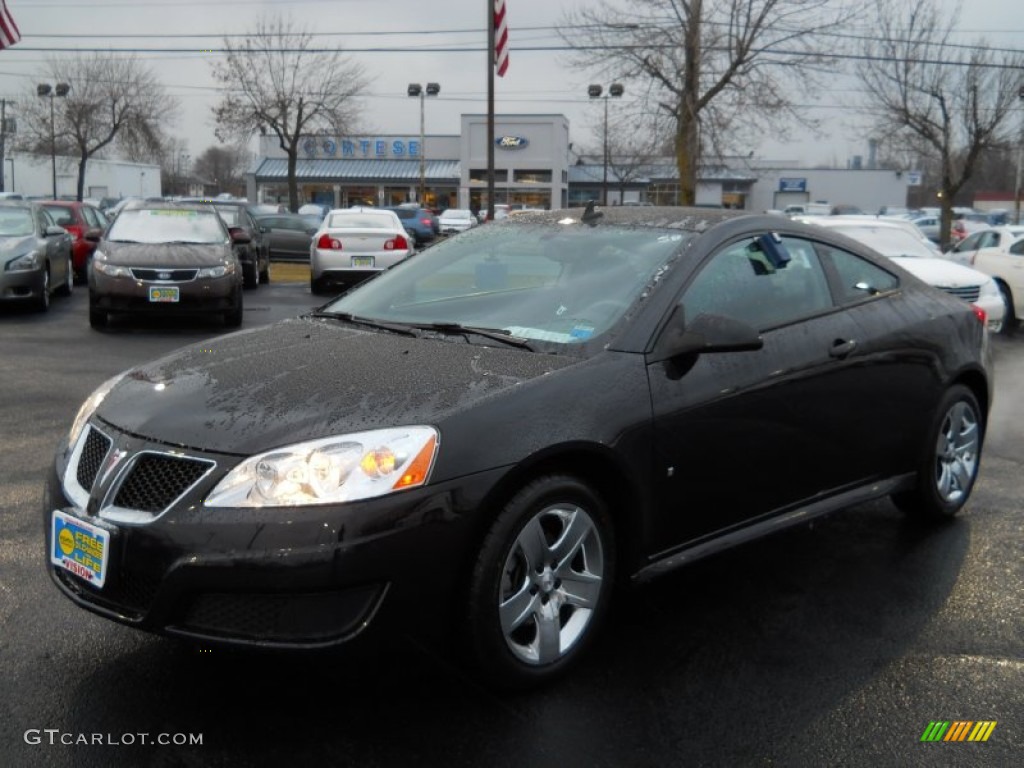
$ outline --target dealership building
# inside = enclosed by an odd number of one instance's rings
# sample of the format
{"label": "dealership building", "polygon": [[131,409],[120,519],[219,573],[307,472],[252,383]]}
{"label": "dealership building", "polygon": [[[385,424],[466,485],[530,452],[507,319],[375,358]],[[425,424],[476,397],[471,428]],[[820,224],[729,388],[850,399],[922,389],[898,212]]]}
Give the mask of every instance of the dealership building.
{"label": "dealership building", "polygon": [[[300,203],[314,202],[332,207],[379,206],[421,201],[428,208],[487,208],[487,115],[462,114],[460,135],[309,136],[301,142],[296,168]],[[606,198],[609,205],[648,202],[663,205],[678,205],[679,189],[677,170],[671,159],[641,164],[613,158],[606,170],[599,158],[586,158],[572,153],[567,117],[555,114],[495,115],[495,202],[521,207],[557,209]],[[697,204],[760,211],[800,202],[826,202],[858,206],[872,212],[883,206],[905,205],[908,184],[913,184],[913,175],[889,170],[852,168],[834,169],[801,169],[798,163],[753,163],[745,157],[740,163],[703,168],[697,187]],[[258,157],[247,179],[248,200],[287,203],[287,158],[274,136],[261,136]]]}

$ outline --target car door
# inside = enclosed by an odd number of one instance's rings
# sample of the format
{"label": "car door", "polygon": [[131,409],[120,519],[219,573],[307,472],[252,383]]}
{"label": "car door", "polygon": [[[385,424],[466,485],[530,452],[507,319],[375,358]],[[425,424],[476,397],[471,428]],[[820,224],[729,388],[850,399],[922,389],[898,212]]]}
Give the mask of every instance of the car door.
{"label": "car door", "polygon": [[61,234],[47,234],[48,228],[59,226],[51,213],[45,209],[39,208],[35,213],[40,234],[45,243],[46,256],[50,265],[51,277],[51,286],[72,284],[73,276],[69,272],[71,249],[71,239],[67,232],[62,230]]}
{"label": "car door", "polygon": [[311,237],[317,228],[307,224],[304,220],[286,217],[276,217],[269,224],[272,247],[275,252],[280,253],[292,258],[309,258]]}
{"label": "car door", "polygon": [[[885,474],[898,460],[907,443],[898,431],[901,410],[911,406],[907,387],[926,386],[927,368],[890,354],[883,338],[905,325],[897,306],[899,279],[879,266],[848,253],[863,269],[838,271],[833,253],[806,239],[784,238],[791,260],[783,269],[767,263],[748,237],[727,245],[711,256],[678,298],[688,321],[701,314],[722,316],[746,323],[761,332],[763,347],[757,351],[702,353],[685,372],[662,361],[648,366],[653,406],[658,506],[655,540],[666,549],[768,516]],[[846,296],[833,286],[864,284]]]}
{"label": "car door", "polygon": [[1018,319],[1024,314],[1024,238],[1019,238],[1008,247],[1005,252],[995,250],[979,252],[974,267],[979,270],[996,278],[1009,286],[1015,308],[1014,313]]}

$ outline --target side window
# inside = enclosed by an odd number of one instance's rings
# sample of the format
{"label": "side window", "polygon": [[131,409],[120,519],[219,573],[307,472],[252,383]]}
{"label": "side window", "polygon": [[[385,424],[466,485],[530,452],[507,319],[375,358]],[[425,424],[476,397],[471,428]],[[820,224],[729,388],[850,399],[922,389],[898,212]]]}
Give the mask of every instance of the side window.
{"label": "side window", "polygon": [[791,259],[782,266],[774,267],[751,239],[745,239],[712,256],[685,291],[681,300],[688,318],[693,318],[701,314],[723,315],[747,323],[759,331],[786,324],[833,307],[825,275],[812,243],[801,239],[785,238],[784,243]]}
{"label": "side window", "polygon": [[998,234],[990,232],[981,233],[978,247],[981,248],[997,247],[999,242]]}
{"label": "side window", "polygon": [[81,211],[89,227],[96,228],[102,228],[103,226],[100,220],[100,216],[97,210],[88,206],[82,206]]}
{"label": "side window", "polygon": [[1024,237],[1014,243],[1009,247],[1009,252],[1014,255],[1024,255]]}
{"label": "side window", "polygon": [[55,221],[51,214],[46,209],[39,209],[36,213],[39,227],[41,232],[45,233],[47,227],[55,225]]}
{"label": "side window", "polygon": [[856,255],[834,247],[819,244],[818,248],[822,255],[823,261],[831,267],[838,280],[837,300],[842,304],[855,303],[876,294],[896,290],[899,286],[899,280],[895,275]]}
{"label": "side window", "polygon": [[954,249],[957,252],[963,252],[975,250],[979,247],[981,237],[981,233],[976,233],[967,237],[958,244]]}

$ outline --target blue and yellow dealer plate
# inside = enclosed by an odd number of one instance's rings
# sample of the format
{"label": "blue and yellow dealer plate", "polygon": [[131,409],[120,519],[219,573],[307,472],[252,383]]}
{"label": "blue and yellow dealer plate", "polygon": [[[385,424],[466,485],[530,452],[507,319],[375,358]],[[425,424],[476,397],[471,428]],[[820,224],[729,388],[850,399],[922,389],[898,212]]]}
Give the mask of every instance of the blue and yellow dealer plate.
{"label": "blue and yellow dealer plate", "polygon": [[51,562],[57,566],[64,568],[90,584],[98,588],[103,586],[107,573],[110,539],[110,532],[85,522],[59,510],[54,510],[52,514]]}

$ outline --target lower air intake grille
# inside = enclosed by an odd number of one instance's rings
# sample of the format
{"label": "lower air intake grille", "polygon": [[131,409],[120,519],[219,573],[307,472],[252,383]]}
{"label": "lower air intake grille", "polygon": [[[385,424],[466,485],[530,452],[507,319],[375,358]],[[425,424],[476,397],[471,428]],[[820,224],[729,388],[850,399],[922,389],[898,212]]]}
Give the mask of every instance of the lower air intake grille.
{"label": "lower air intake grille", "polygon": [[212,464],[204,461],[153,453],[144,453],[137,458],[129,474],[117,492],[114,502],[115,506],[127,509],[156,513],[163,511],[168,507],[211,468]]}

